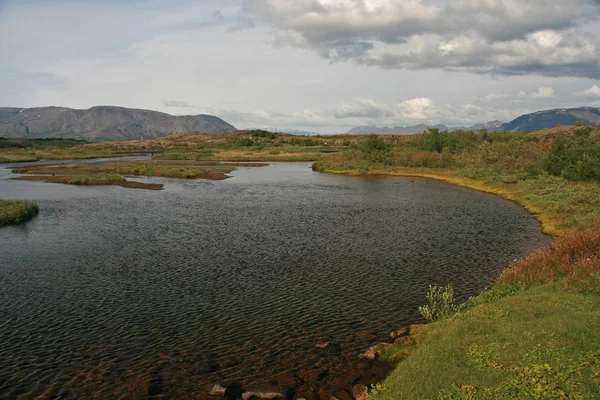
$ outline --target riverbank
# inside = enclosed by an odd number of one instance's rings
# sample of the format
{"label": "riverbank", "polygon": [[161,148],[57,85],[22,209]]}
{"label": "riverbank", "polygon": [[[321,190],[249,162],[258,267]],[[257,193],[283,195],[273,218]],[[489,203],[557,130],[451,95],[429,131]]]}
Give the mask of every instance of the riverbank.
{"label": "riverbank", "polygon": [[[406,159],[415,154],[413,148],[395,161],[375,162],[368,152],[355,152],[315,164],[313,169],[321,172],[349,175],[383,175],[431,178],[498,195],[516,202],[528,210],[542,225],[544,232],[557,237],[549,249],[538,250],[522,260],[513,262],[498,278],[490,289],[462,304],[454,316],[431,322],[401,343],[387,345],[383,357],[400,363],[382,383],[372,387],[369,399],[484,399],[571,398],[596,399],[600,394],[600,338],[595,329],[600,325],[600,234],[598,227],[600,212],[600,186],[594,181],[568,180],[568,173],[557,177],[539,170],[528,176],[519,173],[547,162],[552,143],[535,144],[537,154],[519,159],[517,151],[510,156],[496,154],[497,159],[505,156],[503,168],[488,164],[457,165],[456,160],[465,154],[447,154],[455,159],[450,163],[434,152],[419,157],[439,158],[442,168],[406,167],[415,161]],[[475,160],[477,148],[468,155],[469,161]],[[437,307],[445,300],[438,296]],[[518,163],[518,168],[508,168]]]}
{"label": "riverbank", "polygon": [[33,203],[28,201],[8,200],[4,200],[0,199],[0,227],[10,225],[22,224],[33,218],[39,211],[38,207]]}

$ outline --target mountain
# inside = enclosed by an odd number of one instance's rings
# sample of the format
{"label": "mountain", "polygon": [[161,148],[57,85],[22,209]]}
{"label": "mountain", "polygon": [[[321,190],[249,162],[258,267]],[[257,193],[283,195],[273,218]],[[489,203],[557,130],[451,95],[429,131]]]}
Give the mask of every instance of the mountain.
{"label": "mountain", "polygon": [[468,130],[479,130],[483,128],[487,129],[490,131],[499,131],[503,123],[499,121],[491,121],[484,124],[478,124],[468,127],[450,127],[441,124],[435,125],[429,125],[421,124],[410,126],[385,127],[381,128],[374,126],[361,126],[351,129],[346,133],[351,134],[410,134],[421,133],[425,131],[429,128],[436,128],[442,131],[452,131],[461,129]]}
{"label": "mountain", "polygon": [[[502,130],[503,122],[496,120],[485,123],[476,124],[466,128],[463,129],[468,130],[472,130],[476,131],[481,129],[485,129],[491,132],[496,131],[498,131]],[[453,128],[456,129],[458,128]]]}
{"label": "mountain", "polygon": [[259,129],[271,132],[278,133],[286,133],[291,135],[308,136],[312,136],[323,135],[322,133],[292,129],[282,129],[274,127],[268,126],[264,126],[266,127],[256,128],[251,128],[254,129]]}
{"label": "mountain", "polygon": [[523,132],[532,131],[555,127],[559,124],[564,125],[572,125],[576,122],[581,121],[586,125],[591,126],[596,126],[600,125],[600,108],[585,107],[566,109],[565,108],[540,111],[534,113],[523,115],[508,123],[502,125],[501,129],[506,131]]}
{"label": "mountain", "polygon": [[[581,120],[586,126],[600,126],[600,108],[596,107],[580,107],[578,108],[564,108],[545,110],[523,115],[506,124],[499,121],[491,121],[485,124],[477,124],[467,127],[448,127],[444,125],[438,125],[432,126],[443,131],[452,131],[460,129],[471,130],[479,130],[484,128],[491,132],[499,131],[527,132],[540,130],[548,128],[553,128],[559,125],[572,125]],[[386,127],[380,128],[373,126],[362,126],[351,129],[346,133],[353,134],[407,134],[420,133],[426,130],[429,126],[422,124],[412,126]]]}
{"label": "mountain", "polygon": [[213,133],[234,131],[235,127],[217,117],[208,115],[197,115],[175,116],[155,111],[109,106],[97,106],[86,110],[61,107],[21,108],[0,108],[0,136],[7,137],[18,137],[41,138],[51,137],[83,139],[90,141],[117,141],[147,139],[153,139],[175,133],[200,132]]}

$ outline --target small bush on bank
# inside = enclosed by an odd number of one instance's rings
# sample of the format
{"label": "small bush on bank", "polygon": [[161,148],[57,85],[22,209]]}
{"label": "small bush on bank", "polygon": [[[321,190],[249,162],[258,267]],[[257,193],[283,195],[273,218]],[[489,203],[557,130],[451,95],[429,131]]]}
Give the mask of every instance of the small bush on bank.
{"label": "small bush on bank", "polygon": [[459,307],[456,305],[454,297],[454,292],[452,284],[448,284],[446,287],[435,285],[430,285],[429,290],[426,296],[429,304],[418,307],[421,315],[429,321],[436,321],[450,318],[458,312]]}
{"label": "small bush on bank", "polygon": [[588,137],[590,130],[585,127],[580,127],[575,130],[575,136],[570,137],[563,135],[559,136],[553,143],[551,147],[550,152],[544,163],[545,170],[552,175],[559,176],[572,181],[600,181],[600,144],[596,139]]}
{"label": "small bush on bank", "polygon": [[378,163],[382,163],[387,164],[391,162],[390,154],[392,149],[392,145],[388,143],[382,138],[375,135],[370,135],[366,141],[361,142],[358,146],[358,148],[362,156],[362,158],[372,162]]}

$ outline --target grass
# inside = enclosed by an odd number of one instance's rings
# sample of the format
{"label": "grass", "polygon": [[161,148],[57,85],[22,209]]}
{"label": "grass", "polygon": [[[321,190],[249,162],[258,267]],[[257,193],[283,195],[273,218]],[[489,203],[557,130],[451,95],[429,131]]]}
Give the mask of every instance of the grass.
{"label": "grass", "polygon": [[25,223],[36,215],[39,210],[36,204],[22,200],[4,200],[0,199],[0,227],[8,225],[13,225]]}
{"label": "grass", "polygon": [[51,181],[54,183],[62,183],[76,185],[108,185],[126,182],[125,178],[121,176],[117,175],[106,174],[102,175],[98,174],[96,175],[85,175],[63,176],[54,176]]}
{"label": "grass", "polygon": [[519,294],[479,305],[459,314],[451,319],[430,324],[418,332],[413,339],[416,343],[408,356],[390,376],[371,393],[371,399],[565,399],[570,398],[597,399],[600,392],[600,335],[596,332],[600,322],[600,298],[597,294],[566,291],[557,283],[536,286]]}
{"label": "grass", "polygon": [[112,176],[119,175],[132,176],[165,177],[187,179],[205,179],[220,180],[228,178],[226,174],[232,171],[234,167],[228,166],[210,166],[190,164],[191,165],[180,165],[167,163],[163,164],[159,161],[155,161],[151,163],[131,161],[132,162],[115,162],[104,165],[95,165],[59,166],[55,165],[47,166],[39,166],[35,165],[13,169],[13,173],[26,174],[51,175],[78,176],[87,176],[91,175],[100,176]]}

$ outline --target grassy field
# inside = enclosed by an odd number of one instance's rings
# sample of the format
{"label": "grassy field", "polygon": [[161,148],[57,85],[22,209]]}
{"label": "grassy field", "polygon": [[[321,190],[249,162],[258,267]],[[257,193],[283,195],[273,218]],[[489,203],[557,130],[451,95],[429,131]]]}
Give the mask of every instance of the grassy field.
{"label": "grassy field", "polygon": [[0,163],[7,163],[28,162],[42,160],[59,160],[82,159],[112,157],[118,157],[128,154],[114,154],[115,150],[113,146],[86,146],[87,142],[79,140],[65,139],[12,139],[0,138]]}
{"label": "grassy field", "polygon": [[4,200],[0,199],[0,227],[10,225],[20,224],[26,222],[35,216],[39,211],[36,205],[28,201]]}

